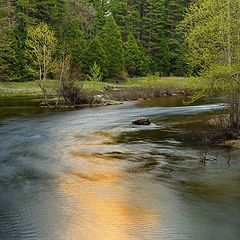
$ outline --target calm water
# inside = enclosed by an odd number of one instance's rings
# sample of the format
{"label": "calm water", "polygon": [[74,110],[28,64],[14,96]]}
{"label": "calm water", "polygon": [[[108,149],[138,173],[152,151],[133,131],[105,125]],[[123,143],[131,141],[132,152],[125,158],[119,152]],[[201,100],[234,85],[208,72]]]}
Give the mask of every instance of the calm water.
{"label": "calm water", "polygon": [[[187,126],[198,128],[199,118],[206,118],[212,110],[221,108],[221,105],[205,104],[194,106],[183,106],[177,98],[165,98],[141,103],[128,103],[118,106],[91,108],[68,112],[42,113],[32,104],[22,103],[22,107],[14,107],[15,103],[6,105],[2,100],[0,126],[0,239],[27,240],[43,239],[58,240],[178,240],[236,240],[240,239],[240,150],[214,146],[207,149],[192,143],[187,144],[180,141],[179,135],[187,131]],[[148,116],[153,123],[149,127],[133,126],[131,122],[136,116]],[[202,165],[199,160],[203,151],[207,151],[209,158],[214,157],[218,161],[210,161]],[[226,163],[230,155],[230,166]]]}

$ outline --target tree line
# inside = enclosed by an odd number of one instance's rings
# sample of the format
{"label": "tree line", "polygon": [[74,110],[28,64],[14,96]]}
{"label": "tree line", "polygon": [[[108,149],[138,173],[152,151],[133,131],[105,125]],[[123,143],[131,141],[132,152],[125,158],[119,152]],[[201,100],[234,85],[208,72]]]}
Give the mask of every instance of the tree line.
{"label": "tree line", "polygon": [[[95,63],[100,69],[104,79],[129,76],[141,76],[151,73],[158,73],[163,76],[174,75],[178,76],[189,75],[190,69],[188,51],[183,42],[183,38],[179,32],[178,25],[183,19],[189,4],[189,0],[110,0],[0,0],[0,79],[6,81],[18,81],[31,80],[36,78],[31,66],[35,64],[31,56],[27,42],[29,29],[36,27],[40,24],[45,23],[53,33],[58,43],[54,52],[57,57],[61,56],[62,48],[68,52],[70,66],[69,73],[71,77],[80,80],[89,75]],[[48,76],[50,79],[53,73],[49,70]]]}

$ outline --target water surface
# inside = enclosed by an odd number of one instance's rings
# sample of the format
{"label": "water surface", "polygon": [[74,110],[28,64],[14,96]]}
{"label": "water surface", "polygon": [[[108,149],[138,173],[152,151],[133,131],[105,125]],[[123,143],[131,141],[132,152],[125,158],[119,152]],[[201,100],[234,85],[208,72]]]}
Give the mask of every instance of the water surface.
{"label": "water surface", "polygon": [[[0,239],[19,240],[23,239],[86,240],[145,240],[190,239],[203,240],[240,239],[240,165],[239,156],[240,150],[218,146],[203,147],[193,143],[183,143],[178,136],[188,131],[186,126],[198,126],[200,119],[207,119],[212,111],[223,107],[218,104],[201,103],[195,106],[184,106],[178,98],[163,98],[139,103],[128,103],[118,106],[91,108],[65,112],[45,112],[38,115],[39,109],[34,105],[29,112],[25,106],[24,116],[15,113],[7,114],[9,106],[0,107],[1,116],[5,116],[0,121]],[[148,116],[153,123],[149,126],[131,126],[131,121],[139,116]],[[205,164],[198,162],[205,151],[209,158],[215,158]],[[232,160],[227,164],[228,157]]]}

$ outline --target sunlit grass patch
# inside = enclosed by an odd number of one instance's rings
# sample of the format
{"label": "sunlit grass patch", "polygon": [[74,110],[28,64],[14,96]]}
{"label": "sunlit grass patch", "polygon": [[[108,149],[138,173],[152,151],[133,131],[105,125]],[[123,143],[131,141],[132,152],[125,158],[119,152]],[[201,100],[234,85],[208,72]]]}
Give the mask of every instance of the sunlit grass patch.
{"label": "sunlit grass patch", "polygon": [[[191,83],[191,79],[182,77],[160,77],[157,75],[150,75],[145,77],[141,77],[129,78],[121,83],[116,83],[116,81],[110,80],[103,82],[97,81],[99,82],[89,81],[76,81],[77,86],[83,85],[86,93],[97,94],[102,94],[110,92],[115,91],[136,87],[144,89],[149,89],[157,88],[173,90],[180,89],[193,89],[194,85]],[[0,83],[0,97],[31,96],[38,96],[42,95],[41,89],[39,87],[37,81],[29,81],[25,82],[14,82]],[[57,81],[51,80],[46,80],[46,86],[48,90],[49,95],[55,96],[56,92],[55,90],[57,85]]]}

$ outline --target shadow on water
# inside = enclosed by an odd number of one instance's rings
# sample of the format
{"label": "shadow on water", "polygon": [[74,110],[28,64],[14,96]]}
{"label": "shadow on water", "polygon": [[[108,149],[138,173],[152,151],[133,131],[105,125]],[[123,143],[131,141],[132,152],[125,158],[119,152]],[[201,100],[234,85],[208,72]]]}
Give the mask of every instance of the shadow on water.
{"label": "shadow on water", "polygon": [[[20,106],[12,110],[17,102],[7,103],[1,102],[0,138],[0,239],[27,239],[36,240],[40,239],[123,240],[195,239],[200,240],[212,239],[221,240],[239,239],[240,211],[240,171],[239,150],[218,145],[201,145],[190,137],[183,141],[183,137],[191,134],[193,128],[200,132],[206,130],[203,122],[215,115],[218,109],[223,109],[225,105],[200,103],[195,106],[184,106],[182,97],[169,97],[134,103],[126,103],[120,106],[113,106],[54,113],[49,113],[39,109],[35,104],[25,108],[23,105],[28,105],[30,99],[18,102]],[[148,116],[153,123],[149,126],[132,126],[131,121],[139,116]],[[204,163],[200,161],[202,154],[207,154],[209,161]],[[231,161],[227,162],[230,155]]]}

